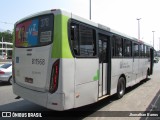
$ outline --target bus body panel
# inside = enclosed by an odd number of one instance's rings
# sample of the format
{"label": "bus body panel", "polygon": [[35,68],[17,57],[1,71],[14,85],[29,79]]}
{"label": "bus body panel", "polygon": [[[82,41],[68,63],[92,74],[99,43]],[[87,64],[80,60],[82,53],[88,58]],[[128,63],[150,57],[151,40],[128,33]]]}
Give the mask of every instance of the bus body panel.
{"label": "bus body panel", "polygon": [[141,59],[137,58],[131,58],[127,59],[123,58],[124,59],[119,59],[113,58],[112,61],[112,71],[111,90],[111,94],[113,94],[117,92],[117,86],[118,80],[123,73],[125,75],[126,83],[126,87],[132,86],[144,79],[146,78],[147,71],[149,67],[150,63],[148,60],[148,58]]}
{"label": "bus body panel", "polygon": [[74,108],[75,91],[75,60],[73,59],[63,58],[62,61],[62,79],[58,81],[62,81],[62,93],[64,93],[64,98],[65,100],[64,105],[64,109],[69,109]]}
{"label": "bus body panel", "polygon": [[111,68],[112,68],[111,76],[113,77],[114,76],[118,76],[116,75],[121,76],[119,75],[123,73],[123,69],[119,69],[121,68],[121,64],[123,63],[123,58],[113,58],[112,60],[112,64]]}
{"label": "bus body panel", "polygon": [[[49,81],[50,79],[50,74],[51,69],[48,69],[48,65],[51,52],[51,45],[46,46],[33,48],[15,48],[15,68],[15,75],[16,83],[27,88],[39,91],[45,91],[46,85],[46,81]],[[27,51],[30,50],[32,51]]]}
{"label": "bus body panel", "polygon": [[120,76],[118,75],[116,76],[112,76],[111,79],[111,91],[110,95],[112,95],[116,93],[117,91],[117,86],[118,80]]}
{"label": "bus body panel", "polygon": [[133,68],[133,72],[131,73],[133,73],[132,77],[132,81],[135,81],[133,83],[135,84],[138,78],[139,66],[139,59],[137,58],[133,58],[133,64],[132,62]]}
{"label": "bus body panel", "polygon": [[[75,58],[75,68],[76,66],[75,70],[76,68],[75,75],[75,84],[77,85],[90,82],[94,81],[94,78],[97,74],[97,70],[99,70],[99,66],[98,62],[99,64],[99,59],[95,58],[88,59],[86,58]],[[99,78],[98,79],[99,81]]]}
{"label": "bus body panel", "polygon": [[40,92],[29,89],[21,86],[16,83],[11,84],[13,85],[13,93],[27,100],[39,105],[46,107],[47,101],[47,99],[48,97],[46,92]]}
{"label": "bus body panel", "polygon": [[113,58],[111,64],[112,62],[111,69],[111,95],[117,92],[117,86],[118,80],[120,76],[123,72],[123,70],[119,68],[121,67],[120,64],[121,62],[122,64],[123,60],[122,58]]}
{"label": "bus body panel", "polygon": [[93,103],[97,101],[98,99],[98,87],[99,73],[96,71],[99,71],[99,59],[95,58],[89,59],[91,58],[75,58],[75,107],[77,107]]}
{"label": "bus body panel", "polygon": [[117,93],[117,87],[119,78],[123,75],[125,76],[126,84],[127,86],[129,82],[132,81],[132,59],[118,58],[113,58],[112,61],[112,70],[111,75],[112,73],[111,80],[111,95]]}
{"label": "bus body panel", "polygon": [[15,94],[22,97],[23,98],[29,101],[44,107],[51,109],[60,111],[64,110],[64,105],[65,101],[64,94],[57,93],[53,94],[51,94],[47,92],[42,92],[34,91],[30,89],[22,87],[15,83],[12,84],[14,85],[13,90],[14,94]]}
{"label": "bus body panel", "polygon": [[67,16],[61,15],[63,14],[57,14],[59,15],[55,15],[54,20],[54,38],[52,50],[52,56],[50,57],[55,58],[73,58],[70,48],[68,37],[68,25],[69,17]]}
{"label": "bus body panel", "polygon": [[46,107],[53,110],[61,111],[65,110],[65,94],[61,93],[56,93],[52,94],[48,93],[48,97],[47,95],[48,99]]}
{"label": "bus body panel", "polygon": [[107,82],[108,74],[107,76],[108,68],[108,63],[104,63],[102,64],[103,63],[99,64],[99,93],[98,97],[101,97],[107,94],[107,88],[108,80]]}
{"label": "bus body panel", "polygon": [[[136,83],[139,83],[143,78],[143,71],[142,65],[145,65],[143,64],[144,62],[144,60],[140,58],[138,61],[138,72],[137,76]],[[144,67],[146,66],[143,66],[143,68]]]}
{"label": "bus body panel", "polygon": [[120,69],[122,69],[123,73],[120,75],[124,74],[125,76],[126,82],[126,86],[130,85],[129,84],[132,80],[132,71],[133,65],[132,67],[133,58],[126,58],[128,59],[124,58],[123,57],[123,61],[124,62],[120,63]]}
{"label": "bus body panel", "polygon": [[86,105],[97,102],[98,98],[97,99],[98,95],[98,81],[92,81],[94,82],[90,82],[82,84],[76,85],[75,92],[75,106],[74,106],[75,108],[78,107]]}

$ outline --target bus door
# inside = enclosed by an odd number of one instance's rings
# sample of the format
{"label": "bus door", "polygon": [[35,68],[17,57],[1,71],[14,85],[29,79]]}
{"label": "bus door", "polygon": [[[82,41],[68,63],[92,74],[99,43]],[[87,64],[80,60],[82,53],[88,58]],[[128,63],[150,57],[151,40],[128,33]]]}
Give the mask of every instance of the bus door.
{"label": "bus door", "polygon": [[98,42],[99,48],[99,68],[100,72],[98,73],[100,73],[99,86],[99,97],[103,96],[104,95],[109,94],[110,84],[109,79],[108,79],[110,75],[109,74],[109,70],[110,68],[108,63],[110,60],[110,56],[109,58],[110,54],[109,52],[110,50],[109,51],[110,44],[109,46],[110,42],[109,41],[110,37],[106,35],[100,34],[99,33],[99,38]]}
{"label": "bus door", "polygon": [[154,74],[153,73],[153,68],[154,62],[153,64],[154,58],[154,49],[150,48],[150,75]]}

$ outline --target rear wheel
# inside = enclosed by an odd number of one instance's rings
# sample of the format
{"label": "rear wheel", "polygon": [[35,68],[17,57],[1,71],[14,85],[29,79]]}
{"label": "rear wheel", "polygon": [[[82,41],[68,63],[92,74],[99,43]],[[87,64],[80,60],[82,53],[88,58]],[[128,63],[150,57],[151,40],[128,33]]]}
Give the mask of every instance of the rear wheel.
{"label": "rear wheel", "polygon": [[122,98],[125,93],[125,87],[126,89],[125,84],[125,79],[122,77],[120,77],[118,81],[117,90],[117,94],[116,94],[118,99]]}

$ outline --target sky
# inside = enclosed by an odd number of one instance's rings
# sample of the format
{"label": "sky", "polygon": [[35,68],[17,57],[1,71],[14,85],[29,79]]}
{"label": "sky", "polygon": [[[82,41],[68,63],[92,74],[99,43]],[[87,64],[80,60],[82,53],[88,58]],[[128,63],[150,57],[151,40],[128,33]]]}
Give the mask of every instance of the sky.
{"label": "sky", "polygon": [[[149,44],[153,45],[153,32],[151,31],[155,31],[154,34],[154,46],[156,50],[159,50],[160,42],[160,17],[159,13],[160,9],[160,1],[158,0],[91,0],[92,9],[92,21],[102,24],[118,31],[126,34],[133,37],[138,38],[138,22],[137,18],[141,18],[139,22],[140,22],[140,39],[145,42]],[[0,29],[7,30],[11,30],[12,32],[14,25],[14,23],[20,19],[25,17],[31,14],[42,11],[47,10],[59,8],[67,11],[82,17],[89,19],[89,2],[90,0],[24,0],[26,1],[18,0],[2,0],[0,6]]]}

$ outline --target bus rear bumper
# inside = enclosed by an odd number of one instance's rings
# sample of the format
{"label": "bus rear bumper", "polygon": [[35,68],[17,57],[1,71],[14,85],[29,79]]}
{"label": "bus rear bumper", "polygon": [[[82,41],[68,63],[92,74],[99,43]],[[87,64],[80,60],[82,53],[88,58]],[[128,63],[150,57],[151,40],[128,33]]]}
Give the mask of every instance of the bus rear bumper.
{"label": "bus rear bumper", "polygon": [[44,107],[49,109],[61,111],[64,110],[64,94],[51,94],[47,92],[40,92],[28,89],[18,85],[19,84],[14,83],[13,86],[13,93],[29,101]]}
{"label": "bus rear bumper", "polygon": [[64,109],[64,102],[65,94],[61,93],[60,94],[56,93],[52,94],[48,93],[48,97],[47,108],[50,109],[54,110],[63,111]]}

